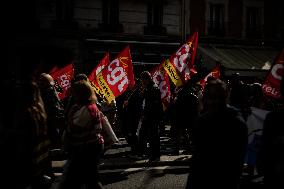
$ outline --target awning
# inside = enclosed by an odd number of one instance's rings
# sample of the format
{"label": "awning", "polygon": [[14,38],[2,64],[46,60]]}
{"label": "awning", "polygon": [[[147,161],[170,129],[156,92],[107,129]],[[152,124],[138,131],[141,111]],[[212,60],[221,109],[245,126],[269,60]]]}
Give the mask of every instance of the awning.
{"label": "awning", "polygon": [[226,69],[237,70],[269,70],[271,65],[278,53],[276,49],[269,48],[251,47],[240,46],[212,45],[203,45],[199,44],[198,50],[200,52],[205,64],[207,64],[211,67],[217,62],[221,63]]}

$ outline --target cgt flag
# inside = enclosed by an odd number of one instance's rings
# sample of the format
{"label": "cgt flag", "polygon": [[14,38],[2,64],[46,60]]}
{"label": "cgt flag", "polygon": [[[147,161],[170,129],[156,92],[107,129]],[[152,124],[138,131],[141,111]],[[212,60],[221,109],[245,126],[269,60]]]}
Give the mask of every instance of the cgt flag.
{"label": "cgt flag", "polygon": [[205,78],[199,81],[201,86],[202,86],[203,90],[204,88],[208,78],[211,77],[216,78],[214,79],[219,79],[221,75],[220,66],[221,65],[216,65],[215,69],[214,67],[213,69]]}
{"label": "cgt flag", "polygon": [[90,82],[94,88],[96,93],[102,98],[104,99],[105,93],[104,95],[103,90],[100,89],[100,85],[98,84],[97,77],[100,72],[109,64],[109,53],[107,52],[104,57],[103,57],[99,63],[92,71],[89,75],[88,78]]}
{"label": "cgt flag", "polygon": [[169,78],[167,72],[163,69],[162,64],[160,64],[154,68],[151,72],[152,77],[155,84],[159,87],[161,94],[161,98],[163,105],[163,110],[165,111],[168,107],[170,103],[171,92],[170,89],[170,83]]}
{"label": "cgt flag", "polygon": [[284,49],[282,49],[282,50],[275,60],[274,63],[270,69],[269,73],[268,74],[265,79],[264,83],[262,87],[263,93],[266,95],[276,99],[281,99],[280,88],[280,84],[284,74]]}
{"label": "cgt flag", "polygon": [[129,87],[133,88],[135,84],[132,61],[129,47],[128,45],[122,52],[120,52],[116,59],[115,59],[108,64],[98,75],[97,80],[101,90],[102,90],[108,103],[111,103],[114,99],[120,95]]}
{"label": "cgt flag", "polygon": [[74,70],[73,65],[72,63],[68,65],[61,69],[57,68],[53,73],[50,73],[50,74],[53,78],[55,82],[55,87],[58,93],[59,98],[60,100],[64,99],[67,95],[67,92],[68,90],[71,86],[71,80],[73,79],[74,75]]}
{"label": "cgt flag", "polygon": [[163,66],[164,68],[167,72],[172,81],[177,87],[181,86],[189,80],[191,76],[191,71],[189,70],[193,67],[197,49],[198,41],[198,32],[195,32],[184,45],[183,45],[167,60],[163,62]]}

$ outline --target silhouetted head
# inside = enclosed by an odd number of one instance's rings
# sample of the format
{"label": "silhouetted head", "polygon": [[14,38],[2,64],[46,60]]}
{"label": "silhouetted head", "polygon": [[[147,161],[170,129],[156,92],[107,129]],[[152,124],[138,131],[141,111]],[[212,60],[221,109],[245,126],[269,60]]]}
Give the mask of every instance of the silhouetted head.
{"label": "silhouetted head", "polygon": [[142,87],[143,87],[147,86],[151,81],[152,83],[152,77],[150,73],[151,72],[145,71],[144,71],[140,74],[141,84],[142,82]]}
{"label": "silhouetted head", "polygon": [[85,80],[83,81],[88,81],[88,76],[87,75],[83,73],[80,73],[75,75],[73,81],[72,79],[72,83],[74,83],[78,81]]}
{"label": "silhouetted head", "polygon": [[262,85],[259,83],[254,83],[250,85],[249,88],[249,95],[255,97],[259,97],[263,95],[262,89]]}
{"label": "silhouetted head", "polygon": [[46,87],[55,85],[54,84],[54,80],[51,75],[46,73],[42,73],[40,76],[40,83],[41,87]]}
{"label": "silhouetted head", "polygon": [[152,78],[152,77],[149,71],[144,71],[140,74],[140,78],[144,80],[151,80]]}
{"label": "silhouetted head", "polygon": [[250,106],[259,107],[260,107],[262,103],[263,105],[264,99],[264,95],[262,89],[262,85],[259,83],[254,83],[250,85],[249,86],[248,93],[249,97],[248,95],[249,104]]}
{"label": "silhouetted head", "polygon": [[92,87],[90,83],[84,80],[82,80],[74,83],[72,87],[72,94],[77,103],[80,104],[84,105],[86,104],[95,103],[97,100],[96,96]]}
{"label": "silhouetted head", "polygon": [[227,104],[228,95],[228,91],[226,83],[218,79],[214,79],[216,80],[209,80],[205,86],[203,99],[204,103],[204,108],[209,111],[213,111],[213,112],[221,110],[225,108]]}

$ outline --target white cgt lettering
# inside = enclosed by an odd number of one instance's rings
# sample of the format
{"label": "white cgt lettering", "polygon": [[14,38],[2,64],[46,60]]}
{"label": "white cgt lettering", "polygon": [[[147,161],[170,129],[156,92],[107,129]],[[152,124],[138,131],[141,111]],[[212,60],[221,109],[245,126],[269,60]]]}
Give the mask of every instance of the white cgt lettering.
{"label": "white cgt lettering", "polygon": [[103,65],[101,66],[99,66],[96,71],[96,76],[103,70],[105,66]]}
{"label": "white cgt lettering", "polygon": [[128,78],[125,76],[121,82],[118,86],[118,89],[120,92],[123,91],[125,84],[126,86],[129,82]]}
{"label": "white cgt lettering", "polygon": [[166,95],[167,97],[167,88],[166,83],[167,85],[166,81],[165,81],[161,78],[163,78],[163,74],[162,76],[161,72],[156,72],[154,76],[154,81],[157,85],[158,84],[161,94],[161,99],[163,99]]}
{"label": "white cgt lettering", "polygon": [[278,70],[283,69],[284,69],[284,65],[282,64],[275,64],[272,69],[271,72],[271,73],[275,79],[281,80],[282,78],[282,76],[278,74],[281,72]]}
{"label": "white cgt lettering", "polygon": [[61,80],[60,84],[63,88],[67,88],[70,84],[69,80],[66,74],[65,74],[61,76],[60,75],[60,80]]}
{"label": "white cgt lettering", "polygon": [[159,85],[159,88],[161,92],[161,99],[162,99],[167,96],[167,90],[166,81],[162,81]]}
{"label": "white cgt lettering", "polygon": [[[123,91],[123,87],[127,84],[128,84],[128,79],[124,70],[122,67],[119,67],[119,61],[120,60],[116,59],[110,63],[108,67],[108,71],[112,72],[111,73],[107,75],[107,80],[109,84],[114,85],[120,82],[119,86],[118,84],[118,89],[120,92]],[[115,67],[113,70],[112,65],[115,65]]]}
{"label": "white cgt lettering", "polygon": [[[187,67],[186,60],[188,56],[189,48],[189,47],[190,46],[186,45],[182,47],[181,47],[176,54],[177,55],[174,59],[174,63],[176,67],[179,71],[179,72],[183,72],[185,68],[186,69]],[[185,50],[185,53],[181,52],[184,50]]]}

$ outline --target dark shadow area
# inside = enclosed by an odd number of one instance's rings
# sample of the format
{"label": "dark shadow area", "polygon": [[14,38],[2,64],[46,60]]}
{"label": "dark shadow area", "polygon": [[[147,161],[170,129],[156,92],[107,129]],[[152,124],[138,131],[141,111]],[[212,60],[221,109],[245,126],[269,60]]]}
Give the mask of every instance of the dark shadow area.
{"label": "dark shadow area", "polygon": [[137,172],[141,172],[143,171],[142,169],[140,170],[128,172],[117,172],[109,173],[109,172],[105,174],[104,173],[100,173],[101,181],[103,185],[111,184],[125,180],[129,179],[128,176],[132,174],[139,173]]}

